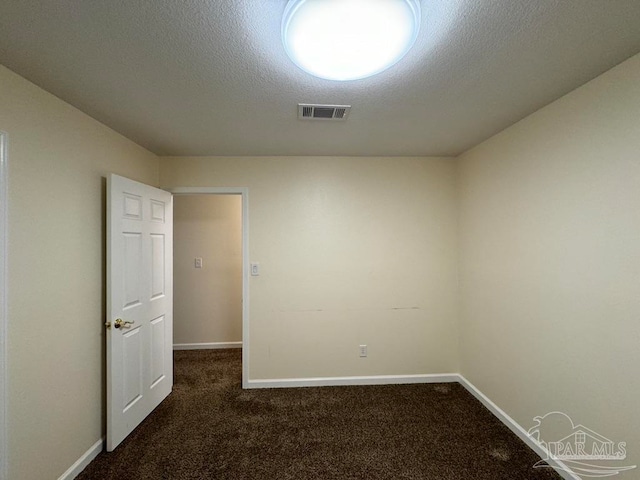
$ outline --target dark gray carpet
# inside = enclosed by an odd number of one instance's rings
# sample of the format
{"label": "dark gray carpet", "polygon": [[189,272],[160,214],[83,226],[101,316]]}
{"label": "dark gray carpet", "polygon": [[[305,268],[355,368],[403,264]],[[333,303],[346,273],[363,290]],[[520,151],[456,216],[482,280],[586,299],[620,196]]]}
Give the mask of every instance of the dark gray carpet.
{"label": "dark gray carpet", "polygon": [[281,479],[314,480],[451,479],[532,480],[561,478],[548,469],[531,469],[539,458],[503,425],[459,384],[439,384],[251,390],[241,390],[241,350],[175,351],[175,384],[173,393],[112,453],[102,453],[79,475],[78,480],[101,479],[226,479],[268,480]]}

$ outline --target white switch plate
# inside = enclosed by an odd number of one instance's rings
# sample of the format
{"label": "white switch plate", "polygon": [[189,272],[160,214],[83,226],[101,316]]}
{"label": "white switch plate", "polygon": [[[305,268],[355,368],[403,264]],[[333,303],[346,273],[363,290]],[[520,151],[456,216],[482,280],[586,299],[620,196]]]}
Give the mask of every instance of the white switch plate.
{"label": "white switch plate", "polygon": [[203,261],[202,257],[196,257],[195,260],[194,264],[195,268],[203,268]]}
{"label": "white switch plate", "polygon": [[367,357],[367,345],[360,345],[359,348],[359,356],[362,357]]}
{"label": "white switch plate", "polygon": [[252,263],[250,264],[251,272],[251,276],[259,276],[260,274],[260,268],[259,263]]}

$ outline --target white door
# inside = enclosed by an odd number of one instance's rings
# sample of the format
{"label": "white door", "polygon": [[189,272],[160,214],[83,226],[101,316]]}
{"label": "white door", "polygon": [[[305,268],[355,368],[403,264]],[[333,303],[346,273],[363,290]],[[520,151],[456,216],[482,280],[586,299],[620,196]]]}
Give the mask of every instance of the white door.
{"label": "white door", "polygon": [[107,450],[112,451],[171,392],[173,383],[172,333],[173,309],[173,237],[173,212],[172,195],[165,191],[115,175],[109,175],[107,190],[107,393]]}

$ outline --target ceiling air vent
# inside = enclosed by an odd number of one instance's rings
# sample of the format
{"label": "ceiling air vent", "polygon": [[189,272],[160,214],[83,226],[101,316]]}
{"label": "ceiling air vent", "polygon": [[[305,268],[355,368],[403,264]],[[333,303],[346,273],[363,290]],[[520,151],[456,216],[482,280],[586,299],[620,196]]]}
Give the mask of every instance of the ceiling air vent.
{"label": "ceiling air vent", "polygon": [[298,118],[305,120],[346,120],[347,117],[351,108],[351,105],[330,105],[308,104],[298,104]]}

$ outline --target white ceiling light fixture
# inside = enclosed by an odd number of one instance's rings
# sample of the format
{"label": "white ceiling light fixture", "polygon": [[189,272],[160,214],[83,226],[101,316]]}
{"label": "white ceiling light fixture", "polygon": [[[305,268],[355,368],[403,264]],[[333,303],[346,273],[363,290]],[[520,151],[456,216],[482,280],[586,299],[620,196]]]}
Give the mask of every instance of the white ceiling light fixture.
{"label": "white ceiling light fixture", "polygon": [[409,50],[416,40],[420,26],[420,0],[289,0],[284,13],[282,24],[282,35],[285,48],[293,62],[308,73],[321,78],[340,81],[361,79],[380,73],[398,62]]}

